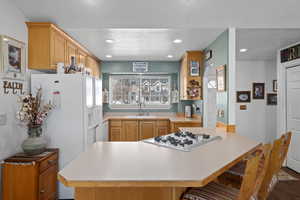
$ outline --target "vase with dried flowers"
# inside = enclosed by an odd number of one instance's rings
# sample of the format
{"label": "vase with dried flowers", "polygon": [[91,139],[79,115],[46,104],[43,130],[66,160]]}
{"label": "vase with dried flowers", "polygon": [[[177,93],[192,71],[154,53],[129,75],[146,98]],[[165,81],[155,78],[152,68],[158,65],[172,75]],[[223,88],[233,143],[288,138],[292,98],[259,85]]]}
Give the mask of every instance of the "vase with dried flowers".
{"label": "vase with dried flowers", "polygon": [[17,119],[26,125],[28,129],[28,137],[22,144],[23,151],[27,154],[31,155],[40,154],[45,150],[46,146],[46,140],[42,136],[42,126],[44,122],[48,116],[50,111],[54,108],[50,101],[47,105],[42,103],[42,89],[40,88],[37,92],[35,97],[31,94],[25,96],[19,97],[19,103],[21,104],[20,109],[17,113]]}

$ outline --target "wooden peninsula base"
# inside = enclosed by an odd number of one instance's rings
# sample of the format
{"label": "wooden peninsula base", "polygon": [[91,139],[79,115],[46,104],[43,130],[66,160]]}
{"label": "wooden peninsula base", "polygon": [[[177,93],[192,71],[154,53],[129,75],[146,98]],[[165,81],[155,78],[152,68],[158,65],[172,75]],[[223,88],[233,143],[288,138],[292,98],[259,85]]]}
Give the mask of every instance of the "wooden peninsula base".
{"label": "wooden peninsula base", "polygon": [[179,188],[157,187],[149,187],[145,188],[141,187],[122,187],[118,188],[115,187],[111,188],[75,188],[75,199],[78,200],[155,200],[180,200],[181,195],[185,190],[185,188]]}
{"label": "wooden peninsula base", "polygon": [[75,200],[179,200],[186,187],[202,187],[214,180],[220,175],[237,163],[241,161],[259,147],[260,143],[248,139],[237,134],[230,134],[218,129],[188,128],[190,132],[197,134],[201,134],[205,133],[210,135],[221,136],[222,139],[213,141],[194,149],[189,152],[179,151],[142,142],[99,142],[93,145],[58,173],[58,180],[67,187],[75,188]]}

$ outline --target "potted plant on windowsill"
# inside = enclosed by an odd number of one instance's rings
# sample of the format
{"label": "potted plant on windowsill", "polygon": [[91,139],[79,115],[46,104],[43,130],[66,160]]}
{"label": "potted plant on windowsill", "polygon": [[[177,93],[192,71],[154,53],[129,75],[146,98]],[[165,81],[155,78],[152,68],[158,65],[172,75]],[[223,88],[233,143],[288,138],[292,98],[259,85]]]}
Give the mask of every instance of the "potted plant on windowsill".
{"label": "potted plant on windowsill", "polygon": [[31,94],[25,96],[19,97],[19,103],[21,104],[20,109],[17,113],[16,118],[27,126],[28,137],[22,144],[23,151],[27,154],[32,155],[40,154],[45,151],[46,146],[46,142],[42,135],[42,126],[44,122],[48,116],[50,111],[53,109],[53,105],[49,102],[48,104],[42,104],[42,89],[40,88],[37,92],[35,97]]}

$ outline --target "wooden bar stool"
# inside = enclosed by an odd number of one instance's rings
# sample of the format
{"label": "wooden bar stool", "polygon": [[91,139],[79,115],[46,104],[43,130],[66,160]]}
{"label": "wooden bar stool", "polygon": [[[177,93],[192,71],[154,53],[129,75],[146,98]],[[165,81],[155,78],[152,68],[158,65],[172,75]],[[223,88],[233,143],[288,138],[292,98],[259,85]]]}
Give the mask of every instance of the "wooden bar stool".
{"label": "wooden bar stool", "polygon": [[241,200],[256,199],[257,194],[260,187],[263,181],[269,161],[271,149],[271,145],[267,144],[260,148],[253,154],[246,158],[246,168],[243,181],[242,182],[240,190],[215,182],[209,183],[206,187],[192,188],[188,189],[183,195],[182,200]]}
{"label": "wooden bar stool", "polygon": [[[278,181],[277,175],[281,168],[286,158],[291,139],[291,132],[288,132],[280,137],[280,138],[274,141],[270,157],[270,161],[267,167],[267,171],[259,192],[258,196],[260,200],[265,200],[268,196],[277,183]],[[236,188],[240,188],[242,180],[243,180],[246,166],[246,162],[240,162],[225,173],[219,177],[219,181],[224,184],[229,185]]]}

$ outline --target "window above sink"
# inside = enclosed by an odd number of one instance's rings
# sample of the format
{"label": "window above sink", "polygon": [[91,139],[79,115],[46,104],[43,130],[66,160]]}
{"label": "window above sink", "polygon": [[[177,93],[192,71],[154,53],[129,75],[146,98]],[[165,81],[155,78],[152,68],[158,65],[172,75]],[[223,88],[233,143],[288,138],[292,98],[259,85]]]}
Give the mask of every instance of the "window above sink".
{"label": "window above sink", "polygon": [[159,75],[110,75],[109,80],[109,105],[111,109],[167,109],[171,108],[171,75]]}

